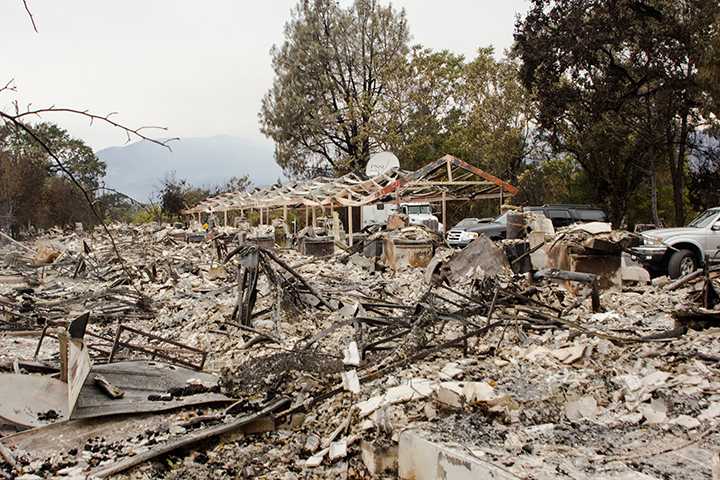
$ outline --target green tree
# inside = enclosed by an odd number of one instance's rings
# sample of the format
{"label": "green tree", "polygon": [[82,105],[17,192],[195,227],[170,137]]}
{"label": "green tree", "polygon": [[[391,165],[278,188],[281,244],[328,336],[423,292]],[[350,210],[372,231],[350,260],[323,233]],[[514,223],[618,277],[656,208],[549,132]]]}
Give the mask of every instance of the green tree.
{"label": "green tree", "polygon": [[303,0],[294,8],[291,20],[286,24],[284,44],[272,50],[275,79],[272,87],[263,100],[260,115],[261,131],[275,142],[275,157],[279,165],[290,175],[309,176],[328,165],[338,173],[363,169],[370,155],[379,145],[379,135],[388,123],[384,91],[402,69],[408,50],[408,29],[404,11],[381,5],[375,0],[356,0],[346,8],[331,0]]}
{"label": "green tree", "polygon": [[[79,222],[94,224],[96,220],[83,196],[72,185],[65,173],[57,169],[37,140],[26,133],[13,128],[6,123],[0,130],[0,214],[4,219],[5,227],[17,232],[19,226],[33,224],[41,227]],[[76,179],[93,195],[92,191],[99,186],[105,173],[105,164],[98,159],[90,148],[80,140],[71,137],[66,131],[51,123],[39,123],[32,129],[39,139],[56,153]]]}
{"label": "green tree", "polygon": [[516,52],[522,61],[521,75],[525,86],[538,98],[540,126],[555,150],[572,154],[585,170],[593,183],[595,201],[604,201],[614,222],[619,222],[627,210],[629,198],[642,182],[657,169],[656,159],[667,160],[672,177],[676,223],[684,223],[684,181],[690,139],[701,118],[702,93],[698,79],[698,61],[703,58],[712,35],[718,0],[658,0],[651,2],[632,0],[533,0],[527,16],[516,24]]}
{"label": "green tree", "polygon": [[162,214],[171,219],[180,218],[182,210],[196,205],[211,195],[210,189],[197,187],[192,186],[187,180],[177,178],[176,172],[169,172],[161,182],[159,194],[160,198],[160,207]]}
{"label": "green tree", "polygon": [[212,195],[217,195],[225,193],[236,192],[240,192],[245,191],[251,187],[252,183],[248,175],[243,175],[241,176],[234,176],[229,179],[224,183],[215,187],[211,191]]}
{"label": "green tree", "polygon": [[[71,137],[67,131],[52,123],[44,122],[33,126],[34,133],[47,147],[55,153],[65,166],[86,189],[93,190],[99,187],[106,173],[106,164],[96,156],[91,148],[79,139]],[[33,138],[25,132],[12,129],[6,126],[7,131],[5,145],[12,155],[17,157],[34,158],[44,164],[50,175],[63,175],[63,173],[55,163],[50,161],[43,147]]]}
{"label": "green tree", "polygon": [[465,64],[464,57],[445,50],[437,52],[416,45],[411,51],[409,58],[385,90],[386,123],[380,137],[382,147],[395,153],[401,161],[404,168],[415,169],[439,158],[444,154],[454,150],[451,140],[455,135],[455,130],[461,127],[462,110],[459,97],[464,84]]}
{"label": "green tree", "polygon": [[463,83],[459,98],[463,111],[459,127],[455,129],[455,137],[452,143],[459,155],[502,178],[515,182],[529,160],[538,153],[534,151],[539,147],[534,127],[535,105],[519,78],[519,62],[515,59],[507,56],[499,61],[494,58],[494,51],[492,47],[479,49],[477,56],[465,66]]}

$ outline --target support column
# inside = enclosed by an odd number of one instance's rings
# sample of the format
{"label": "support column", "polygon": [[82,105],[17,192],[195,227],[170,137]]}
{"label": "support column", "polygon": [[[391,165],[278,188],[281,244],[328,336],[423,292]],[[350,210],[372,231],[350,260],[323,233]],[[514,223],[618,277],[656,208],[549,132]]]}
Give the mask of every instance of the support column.
{"label": "support column", "polygon": [[224,226],[227,227],[228,225],[228,212],[226,209],[224,212]]}
{"label": "support column", "polygon": [[500,196],[499,194],[500,202],[499,214],[502,214],[503,198],[503,190],[501,186],[500,191]]}
{"label": "support column", "polygon": [[312,208],[312,223],[314,227],[316,224],[316,209],[314,205]]}
{"label": "support column", "polygon": [[259,216],[259,225],[263,225],[263,209],[261,206],[259,209],[260,218]]}
{"label": "support column", "polygon": [[442,217],[444,229],[444,235],[447,234],[448,230],[447,212],[446,207],[446,193],[444,190],[442,193]]}
{"label": "support column", "polygon": [[283,204],[283,218],[286,223],[287,221],[287,219],[288,211],[286,203],[284,206]]}
{"label": "support column", "polygon": [[305,225],[306,227],[309,226],[309,210],[306,204],[305,209]]}
{"label": "support column", "polygon": [[352,210],[352,206],[348,206],[347,208],[348,216],[347,214],[348,220],[348,228],[349,238],[348,243],[351,248],[353,245],[353,229]]}

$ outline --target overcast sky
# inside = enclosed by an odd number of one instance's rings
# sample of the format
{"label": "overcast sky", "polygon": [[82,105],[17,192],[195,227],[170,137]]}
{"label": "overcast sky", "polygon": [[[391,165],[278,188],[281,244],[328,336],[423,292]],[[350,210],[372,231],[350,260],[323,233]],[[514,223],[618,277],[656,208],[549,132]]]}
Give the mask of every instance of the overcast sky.
{"label": "overcast sky", "polygon": [[[134,126],[151,124],[169,127],[166,136],[190,137],[229,134],[255,140],[263,138],[258,129],[257,115],[262,97],[273,81],[269,48],[283,41],[283,27],[296,0],[127,0],[119,1],[77,0],[28,0],[40,33],[34,33],[20,0],[2,0],[0,7],[0,30],[3,40],[0,44],[1,85],[13,77],[18,90],[17,97],[22,104],[69,106],[89,109],[96,113],[119,112],[117,119]],[[526,11],[528,0],[398,0],[392,4],[406,9],[413,41],[435,49],[446,49],[472,56],[478,47],[492,45],[500,52],[511,45],[515,15]],[[87,120],[57,116],[49,117],[97,149],[125,143],[125,137],[119,132],[101,125],[89,126]],[[7,108],[10,96],[0,94],[0,106]]]}

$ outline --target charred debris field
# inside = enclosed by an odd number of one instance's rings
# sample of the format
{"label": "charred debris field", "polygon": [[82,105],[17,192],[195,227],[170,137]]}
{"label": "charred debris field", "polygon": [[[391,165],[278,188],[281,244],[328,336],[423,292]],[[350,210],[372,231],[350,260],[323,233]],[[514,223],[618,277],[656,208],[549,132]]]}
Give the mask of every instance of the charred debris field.
{"label": "charred debris field", "polygon": [[542,220],[528,214],[527,225],[536,225],[530,237],[492,242],[481,235],[462,250],[447,248],[436,234],[420,226],[395,225],[396,229],[371,233],[350,247],[321,229],[302,232],[294,242],[276,237],[271,227],[219,227],[207,233],[157,224],[110,226],[120,258],[103,230],[50,231],[26,241],[0,241],[0,478],[373,478],[628,479],[717,478],[720,412],[718,272],[711,268],[674,280],[651,277],[626,260],[636,236],[599,223],[542,231]]}

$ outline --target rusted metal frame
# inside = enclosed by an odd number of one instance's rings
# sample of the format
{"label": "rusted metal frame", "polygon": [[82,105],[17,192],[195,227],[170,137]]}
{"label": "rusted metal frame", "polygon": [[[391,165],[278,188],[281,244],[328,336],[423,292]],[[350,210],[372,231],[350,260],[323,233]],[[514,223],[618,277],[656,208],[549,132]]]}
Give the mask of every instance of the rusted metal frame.
{"label": "rusted metal frame", "polygon": [[[45,326],[37,345],[33,360],[36,361],[43,342],[44,338],[51,338],[59,341],[59,338],[55,335],[46,333],[48,326]],[[110,352],[95,345],[88,344],[87,347],[89,349],[100,353],[107,356]],[[86,336],[90,336],[95,338],[99,338],[106,341],[113,342],[109,339],[101,336],[86,332]]]}
{"label": "rusted metal frame", "polygon": [[[130,327],[123,325],[119,325],[107,363],[111,363],[119,346],[123,346],[132,350],[139,351],[151,355],[153,358],[158,357],[168,360],[177,364],[187,366],[196,370],[202,370],[206,361],[207,353],[206,351],[146,332]],[[132,333],[172,345],[185,350],[201,355],[201,360],[199,365],[190,362],[178,357],[169,354],[164,350],[160,349],[150,350],[144,348],[130,343],[119,341],[124,331]]]}
{"label": "rusted metal frame", "polygon": [[451,155],[446,155],[446,157],[450,157],[450,161],[454,164],[460,167],[470,171],[487,180],[496,184],[512,195],[516,195],[519,191],[517,188],[493,175],[473,166],[458,158]]}

